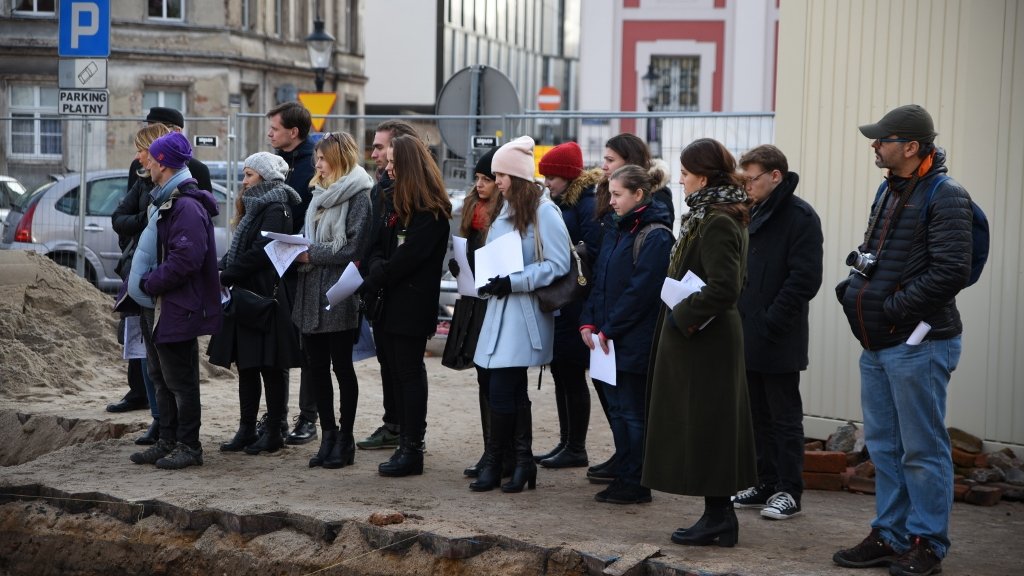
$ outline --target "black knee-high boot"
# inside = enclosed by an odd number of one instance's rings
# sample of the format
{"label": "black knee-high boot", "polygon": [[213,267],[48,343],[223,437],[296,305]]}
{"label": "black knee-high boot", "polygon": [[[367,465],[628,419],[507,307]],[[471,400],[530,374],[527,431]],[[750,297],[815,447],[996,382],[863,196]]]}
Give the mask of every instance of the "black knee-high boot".
{"label": "black knee-high boot", "polygon": [[464,471],[464,476],[476,478],[486,458],[490,426],[490,411],[489,402],[486,394],[482,386],[479,390],[479,403],[482,431],[485,449],[483,454],[475,465],[467,467]]}
{"label": "black knee-high boot", "polygon": [[585,389],[583,393],[566,393],[567,429],[568,433],[566,443],[563,449],[553,456],[540,460],[540,464],[547,468],[559,468],[582,467],[587,466],[589,462],[585,446],[590,416],[590,400],[589,393]]}
{"label": "black knee-high boot", "polygon": [[508,493],[515,493],[520,492],[526,487],[533,490],[536,486],[537,466],[533,459],[532,446],[532,415],[531,406],[529,402],[520,407],[516,411],[513,444],[516,456],[516,465],[510,480],[501,487],[502,491]]}
{"label": "black knee-high boot", "polygon": [[715,543],[721,547],[732,547],[738,542],[738,521],[730,497],[705,497],[705,511],[701,518],[692,526],[686,529],[680,528],[673,533],[671,538],[673,542],[684,545],[703,546]]}
{"label": "black knee-high boot", "polygon": [[491,410],[489,414],[490,428],[488,441],[482,464],[478,471],[477,480],[470,484],[470,489],[474,491],[489,491],[499,486],[503,475],[503,464],[506,459],[506,454],[514,436],[517,418],[515,413],[497,413]]}
{"label": "black knee-high boot", "polygon": [[554,457],[566,447],[569,435],[569,417],[568,396],[565,385],[560,385],[556,383],[555,388],[556,404],[559,426],[559,442],[549,451],[535,456],[534,459],[537,462]]}

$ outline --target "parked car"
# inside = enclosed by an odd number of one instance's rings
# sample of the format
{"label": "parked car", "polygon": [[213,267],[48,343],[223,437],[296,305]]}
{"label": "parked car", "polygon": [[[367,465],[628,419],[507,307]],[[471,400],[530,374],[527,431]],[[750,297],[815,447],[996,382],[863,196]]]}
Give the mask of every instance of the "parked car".
{"label": "parked car", "polygon": [[17,205],[25,194],[26,189],[19,181],[12,177],[0,175],[0,222],[5,219],[11,207]]}
{"label": "parked car", "polygon": [[[42,185],[30,194],[23,195],[18,204],[12,207],[0,226],[0,249],[32,250],[47,255],[57,263],[75,268],[77,264],[79,197],[80,174],[69,174]],[[112,229],[111,216],[126,192],[128,176],[126,169],[89,172],[86,204],[84,253],[86,278],[101,290],[115,291],[121,286],[121,280],[114,271],[121,253],[116,232]],[[224,215],[226,192],[223,186],[215,183],[213,192],[220,209],[220,214],[214,221],[218,256],[222,256],[229,246],[230,238]]]}

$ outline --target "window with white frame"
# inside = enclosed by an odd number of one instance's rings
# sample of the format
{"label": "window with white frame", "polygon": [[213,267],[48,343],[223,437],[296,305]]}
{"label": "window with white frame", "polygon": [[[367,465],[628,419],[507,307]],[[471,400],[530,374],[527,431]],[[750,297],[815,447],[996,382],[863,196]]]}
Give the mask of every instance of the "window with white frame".
{"label": "window with white frame", "polygon": [[13,13],[21,15],[28,15],[51,16],[55,15],[56,0],[12,0],[13,4]]}
{"label": "window with white frame", "polygon": [[148,17],[152,19],[177,20],[184,20],[185,0],[148,0]]}
{"label": "window with white frame", "polygon": [[655,56],[650,59],[653,70],[658,76],[655,95],[654,110],[687,111],[698,111],[700,102],[700,56]]}
{"label": "window with white frame", "polygon": [[62,153],[62,135],[61,120],[57,114],[58,90],[54,87],[23,85],[10,85],[9,92],[11,127],[8,140],[11,157],[30,158],[47,158],[60,157]]}
{"label": "window with white frame", "polygon": [[143,110],[148,112],[151,107],[165,107],[172,108],[181,112],[186,116],[186,103],[185,92],[179,89],[146,88],[143,92]]}

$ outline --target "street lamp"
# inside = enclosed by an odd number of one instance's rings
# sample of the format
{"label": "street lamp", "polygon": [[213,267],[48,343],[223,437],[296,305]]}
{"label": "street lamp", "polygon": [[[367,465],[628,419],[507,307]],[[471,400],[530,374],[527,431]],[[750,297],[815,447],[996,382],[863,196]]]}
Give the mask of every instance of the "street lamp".
{"label": "street lamp", "polygon": [[[646,74],[641,77],[644,83],[645,93],[645,101],[648,113],[653,112],[658,94],[660,75],[655,72],[652,64],[649,63]],[[658,145],[657,124],[657,120],[652,117],[647,117],[647,141],[653,156],[660,155],[660,150],[654,150],[661,147]]]}
{"label": "street lamp", "polygon": [[333,53],[334,37],[326,33],[324,23],[317,14],[314,23],[314,32],[305,38],[309,54],[312,69],[315,71],[315,75],[316,92],[323,92],[324,78],[326,69],[330,66]]}

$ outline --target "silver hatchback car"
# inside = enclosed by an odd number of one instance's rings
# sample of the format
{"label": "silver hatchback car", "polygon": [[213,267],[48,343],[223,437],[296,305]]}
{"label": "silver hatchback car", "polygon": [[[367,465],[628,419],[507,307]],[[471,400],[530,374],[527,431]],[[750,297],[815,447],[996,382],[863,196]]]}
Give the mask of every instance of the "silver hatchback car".
{"label": "silver hatchback car", "polygon": [[[23,195],[19,203],[11,208],[6,218],[0,225],[0,249],[32,250],[47,255],[59,264],[76,268],[78,244],[79,186],[81,179],[80,174],[70,174],[55,181],[44,184],[30,194]],[[121,286],[121,279],[114,271],[121,254],[116,233],[111,226],[111,216],[126,193],[128,177],[126,169],[89,172],[84,227],[84,250],[86,278],[101,290],[114,292]],[[224,219],[225,189],[215,183],[213,192],[221,212],[214,221],[218,257],[223,256],[231,240]]]}

